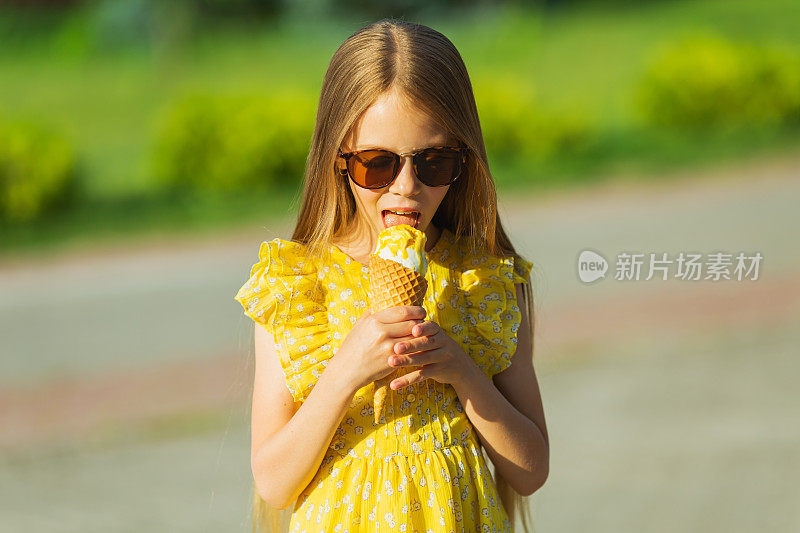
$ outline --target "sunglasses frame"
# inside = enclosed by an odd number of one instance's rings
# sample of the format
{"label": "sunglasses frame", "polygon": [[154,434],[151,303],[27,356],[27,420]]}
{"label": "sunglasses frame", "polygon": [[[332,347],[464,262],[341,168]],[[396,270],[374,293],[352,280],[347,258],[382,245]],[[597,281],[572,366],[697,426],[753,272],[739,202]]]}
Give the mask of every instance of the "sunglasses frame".
{"label": "sunglasses frame", "polygon": [[[371,148],[344,153],[338,149],[337,164],[335,164],[336,169],[341,176],[348,176],[353,183],[361,188],[373,190],[383,188],[392,184],[399,174],[402,158],[407,155],[412,155],[412,163],[415,176],[424,184],[429,187],[440,187],[449,185],[456,181],[462,174],[467,164],[467,160],[470,149],[462,143],[458,146],[432,146],[405,153],[396,153],[390,150],[382,148]],[[396,172],[392,179],[385,184],[375,187],[366,187],[356,182],[353,178],[349,168],[349,161],[351,157],[360,153],[369,151],[382,151],[394,155],[396,162]],[[458,174],[447,183],[439,185],[429,185],[419,178],[417,158],[422,152],[433,149],[440,149],[445,148],[454,150],[460,153],[459,165],[461,165]],[[340,166],[338,162],[344,160],[344,167]]]}

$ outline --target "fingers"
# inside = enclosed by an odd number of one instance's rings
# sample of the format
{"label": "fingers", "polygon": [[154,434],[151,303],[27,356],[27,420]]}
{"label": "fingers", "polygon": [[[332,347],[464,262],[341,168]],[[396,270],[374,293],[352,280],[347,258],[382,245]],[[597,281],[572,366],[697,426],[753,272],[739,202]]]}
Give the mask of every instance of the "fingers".
{"label": "fingers", "polygon": [[414,320],[409,320],[395,323],[383,324],[382,328],[391,337],[395,338],[406,337],[413,338],[411,331],[414,326],[421,323],[421,319],[416,319]]}
{"label": "fingers", "polygon": [[420,306],[397,306],[377,311],[373,313],[374,318],[380,322],[388,324],[417,319],[424,319],[426,315],[426,312],[424,308]]}
{"label": "fingers", "polygon": [[408,354],[390,356],[387,360],[387,365],[394,368],[405,367],[421,367],[444,361],[448,358],[446,352],[441,348],[438,347],[431,350]]}
{"label": "fingers", "polygon": [[411,372],[390,382],[390,388],[393,390],[397,390],[420,381],[426,378],[428,376],[423,375],[424,367],[417,370]]}
{"label": "fingers", "polygon": [[412,329],[411,333],[416,337],[429,336],[436,335],[441,329],[439,325],[435,322],[431,321],[424,321],[416,327]]}
{"label": "fingers", "polygon": [[398,355],[413,353],[434,349],[441,346],[440,340],[438,335],[433,335],[431,336],[425,336],[396,343],[394,347],[394,353]]}

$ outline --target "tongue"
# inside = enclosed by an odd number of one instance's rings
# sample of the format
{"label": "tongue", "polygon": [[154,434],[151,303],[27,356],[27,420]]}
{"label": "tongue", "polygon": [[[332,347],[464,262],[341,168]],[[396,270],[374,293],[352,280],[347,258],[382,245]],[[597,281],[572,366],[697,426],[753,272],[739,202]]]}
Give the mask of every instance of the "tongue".
{"label": "tongue", "polygon": [[384,216],[384,222],[386,227],[388,227],[400,224],[406,224],[413,227],[416,221],[416,216],[412,214],[406,215],[401,215],[390,212],[387,211]]}

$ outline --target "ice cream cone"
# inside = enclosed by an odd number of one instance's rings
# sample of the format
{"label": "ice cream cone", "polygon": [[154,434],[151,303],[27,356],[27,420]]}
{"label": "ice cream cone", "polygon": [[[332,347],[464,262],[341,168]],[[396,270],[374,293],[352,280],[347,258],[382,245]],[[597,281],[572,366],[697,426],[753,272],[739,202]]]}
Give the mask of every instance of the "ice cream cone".
{"label": "ice cream cone", "polygon": [[[425,233],[406,225],[390,226],[380,233],[375,252],[370,256],[369,269],[371,308],[375,311],[402,305],[422,306],[428,283],[424,278],[427,267],[427,263],[424,252]],[[376,381],[373,401],[375,424],[379,423],[382,411],[390,389],[389,385],[392,380],[413,370],[409,367],[403,367]]]}
{"label": "ice cream cone", "polygon": [[[370,276],[370,287],[373,309],[377,310],[391,307],[404,305],[421,306],[427,289],[427,282],[424,277],[417,272],[393,261],[384,259],[376,255],[372,255],[369,262]],[[401,368],[377,381],[376,380],[374,398],[374,420],[378,424],[389,390],[389,385],[392,380],[402,375]]]}
{"label": "ice cream cone", "polygon": [[418,306],[422,304],[427,288],[427,283],[424,276],[413,270],[393,261],[384,259],[376,255],[372,255],[369,260],[370,286],[373,309],[383,309],[395,306],[408,305]]}

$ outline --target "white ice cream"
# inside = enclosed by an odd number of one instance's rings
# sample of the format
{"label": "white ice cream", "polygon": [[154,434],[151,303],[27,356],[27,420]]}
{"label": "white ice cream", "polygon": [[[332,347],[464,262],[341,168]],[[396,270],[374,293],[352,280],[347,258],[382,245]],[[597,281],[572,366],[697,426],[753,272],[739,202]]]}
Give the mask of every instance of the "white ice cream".
{"label": "white ice cream", "polygon": [[408,268],[419,272],[423,277],[426,273],[428,265],[426,255],[424,251],[426,236],[423,232],[404,224],[389,227],[380,232],[378,236],[375,249],[373,253],[386,260],[394,261]]}

